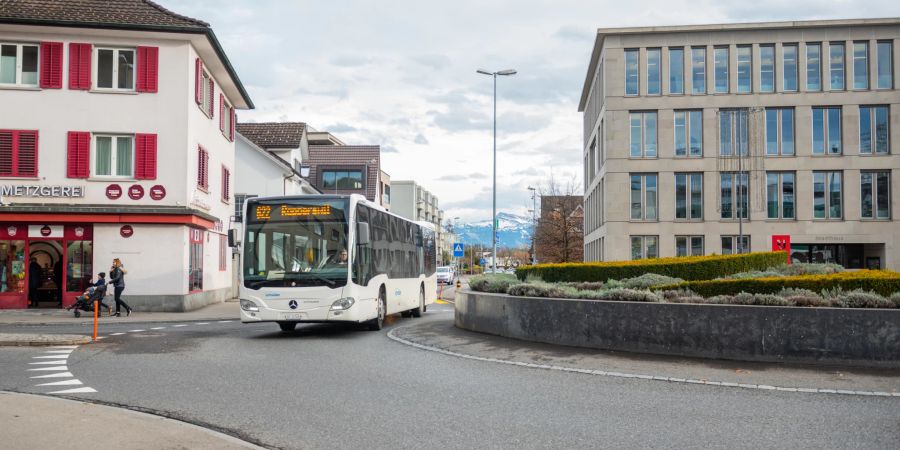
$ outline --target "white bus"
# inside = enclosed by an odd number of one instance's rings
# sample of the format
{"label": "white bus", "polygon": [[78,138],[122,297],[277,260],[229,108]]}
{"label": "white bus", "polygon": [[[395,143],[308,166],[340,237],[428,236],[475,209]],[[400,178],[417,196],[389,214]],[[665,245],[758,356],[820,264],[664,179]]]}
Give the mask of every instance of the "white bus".
{"label": "white bus", "polygon": [[242,323],[277,322],[283,331],[292,331],[298,323],[349,322],[365,324],[370,330],[381,330],[386,315],[400,313],[405,317],[419,317],[436,299],[436,234],[433,225],[423,222],[413,222],[391,213],[360,195],[304,195],[246,199],[241,229],[232,232],[232,241],[241,247],[241,268],[239,292]]}

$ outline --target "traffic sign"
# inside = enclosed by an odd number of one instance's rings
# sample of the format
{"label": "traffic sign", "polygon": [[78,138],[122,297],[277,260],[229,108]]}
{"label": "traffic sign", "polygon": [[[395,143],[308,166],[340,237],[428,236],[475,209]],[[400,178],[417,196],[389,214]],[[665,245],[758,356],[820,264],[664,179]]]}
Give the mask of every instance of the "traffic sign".
{"label": "traffic sign", "polygon": [[481,258],[480,260],[480,264],[481,266],[485,266],[486,262],[486,259],[485,258]]}
{"label": "traffic sign", "polygon": [[459,257],[463,257],[464,255],[464,245],[461,243],[455,243],[453,246],[453,257],[457,258]]}

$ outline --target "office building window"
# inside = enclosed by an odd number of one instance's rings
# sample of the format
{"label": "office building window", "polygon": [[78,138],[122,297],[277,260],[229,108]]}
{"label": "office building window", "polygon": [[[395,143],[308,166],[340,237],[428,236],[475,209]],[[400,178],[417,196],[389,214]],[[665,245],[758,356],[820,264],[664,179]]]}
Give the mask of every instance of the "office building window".
{"label": "office building window", "polygon": [[714,89],[715,93],[729,93],[729,51],[728,47],[714,47]]}
{"label": "office building window", "polygon": [[794,108],[766,108],[765,113],[766,154],[770,156],[790,156],[794,155]]}
{"label": "office building window", "polygon": [[746,156],[749,150],[748,137],[748,129],[749,117],[747,109],[738,109],[734,110],[719,110],[719,151],[721,156]]}
{"label": "office building window", "polygon": [[760,45],[760,92],[774,92],[775,86],[775,49],[774,45]]}
{"label": "office building window", "polygon": [[812,133],[813,155],[840,155],[842,151],[841,112],[841,107],[814,107],[812,110]]}
{"label": "office building window", "polygon": [[675,236],[676,248],[676,256],[700,256],[704,255],[704,236]]}
{"label": "office building window", "polygon": [[795,176],[794,172],[766,172],[767,183],[766,187],[767,203],[767,219],[795,219]]}
{"label": "office building window", "polygon": [[630,156],[637,158],[655,158],[657,155],[657,112],[630,112]]}
{"label": "office building window", "polygon": [[669,94],[684,94],[684,48],[669,48],[669,75],[670,79],[669,84]]}
{"label": "office building window", "polygon": [[728,236],[721,236],[722,255],[726,255],[740,253],[748,253],[750,250],[750,235],[730,235]]}
{"label": "office building window", "polygon": [[892,42],[889,41],[877,42],[876,53],[877,89],[889,89],[893,88],[893,67],[892,46]]}
{"label": "office building window", "polygon": [[818,171],[813,173],[813,196],[814,218],[819,219],[842,219],[842,172],[838,171]]}
{"label": "office building window", "polygon": [[724,172],[720,174],[720,210],[722,219],[737,219],[741,218],[746,219],[748,216],[748,205],[749,193],[748,174],[745,172]]}
{"label": "office building window", "polygon": [[691,49],[691,60],[692,94],[706,94],[706,47],[697,47]]}
{"label": "office building window", "polygon": [[829,90],[843,90],[845,87],[845,44],[842,42],[833,42],[829,44],[829,75],[830,81]]}
{"label": "office building window", "polygon": [[702,185],[703,173],[675,173],[675,189],[676,219],[689,219],[694,220],[703,218]]}
{"label": "office building window", "polygon": [[657,174],[630,174],[631,194],[631,220],[643,220],[650,221],[657,220]]}
{"label": "office building window", "polygon": [[806,68],[807,78],[806,91],[822,91],[821,74],[821,43],[806,43]]}
{"label": "office building window", "polygon": [[752,46],[746,45],[737,46],[736,52],[737,62],[737,93],[750,93],[752,84]]}
{"label": "office building window", "polygon": [[634,260],[656,258],[658,257],[658,236],[631,236],[632,259]]}
{"label": "office building window", "polygon": [[863,171],[861,174],[861,214],[862,218],[873,219],[891,219],[890,204],[890,183],[891,171]]}
{"label": "office building window", "polygon": [[853,42],[853,89],[869,89],[868,57],[868,42]]}
{"label": "office building window", "polygon": [[886,154],[890,153],[889,144],[889,106],[860,106],[859,124],[860,140],[860,154]]}
{"label": "office building window", "polygon": [[782,49],[783,57],[783,92],[798,91],[798,69],[797,65],[798,57],[798,47],[795,43],[788,45],[783,45]]}
{"label": "office building window", "polygon": [[674,111],[674,145],[675,143],[674,154],[677,157],[683,157],[687,156],[696,157],[702,157],[702,110],[691,110],[687,111]]}
{"label": "office building window", "polygon": [[646,50],[647,56],[647,63],[648,95],[659,95],[661,92],[661,49],[657,48],[651,48]]}
{"label": "office building window", "polygon": [[625,49],[625,66],[626,72],[625,76],[626,80],[626,95],[639,95],[639,49]]}

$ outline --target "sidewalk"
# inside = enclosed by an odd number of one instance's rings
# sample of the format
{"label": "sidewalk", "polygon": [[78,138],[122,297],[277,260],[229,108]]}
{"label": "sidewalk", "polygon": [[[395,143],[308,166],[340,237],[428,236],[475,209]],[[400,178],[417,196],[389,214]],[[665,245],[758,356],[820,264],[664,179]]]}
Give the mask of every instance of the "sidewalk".
{"label": "sidewalk", "polygon": [[[101,324],[120,323],[176,322],[181,321],[204,320],[225,320],[238,319],[240,315],[240,307],[238,302],[229,301],[211,305],[190,312],[134,312],[126,318],[124,311],[121,317],[113,317],[101,316],[99,320]],[[81,318],[75,318],[72,312],[61,309],[16,309],[14,310],[0,310],[0,325],[22,325],[93,324],[93,313],[82,312]]]}
{"label": "sidewalk", "polygon": [[194,449],[259,449],[259,447],[230,436],[184,422],[125,409],[64,399],[6,392],[0,392],[0,423],[5,424],[0,430],[0,440],[4,449],[83,449],[87,450],[110,449],[187,448]]}

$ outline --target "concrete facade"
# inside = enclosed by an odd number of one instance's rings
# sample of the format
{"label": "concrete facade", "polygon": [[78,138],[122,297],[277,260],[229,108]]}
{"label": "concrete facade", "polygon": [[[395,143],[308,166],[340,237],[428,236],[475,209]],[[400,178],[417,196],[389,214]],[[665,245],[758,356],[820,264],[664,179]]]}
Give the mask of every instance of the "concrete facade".
{"label": "concrete facade", "polygon": [[[676,237],[702,237],[702,254],[728,253],[722,238],[742,234],[749,237],[749,251],[771,250],[773,235],[789,235],[795,260],[834,261],[849,267],[900,268],[900,226],[897,222],[900,172],[900,93],[897,89],[900,61],[896,52],[900,42],[900,20],[879,19],[608,29],[599,29],[579,108],[584,113],[585,231],[585,261],[633,259],[632,237],[656,236],[656,257],[676,256]],[[749,181],[749,217],[741,221],[734,218],[721,218],[721,172],[735,172],[738,158]],[[741,109],[747,111],[747,154],[745,158],[720,157],[720,110]],[[885,154],[861,153],[860,107],[885,106],[888,112],[888,149]],[[813,116],[817,107],[839,107],[841,152],[836,155],[813,154]],[[793,155],[767,156],[766,110],[783,107],[793,112]],[[839,172],[841,214],[834,218],[817,218],[814,214],[814,172]],[[701,156],[695,157],[676,156],[675,112],[698,110],[702,118]],[[793,218],[769,218],[767,173],[786,172],[794,175]],[[863,218],[861,177],[875,171],[887,173],[888,217]],[[702,181],[702,211],[699,218],[676,218],[676,174],[699,174]],[[656,155],[652,157],[631,157],[631,113],[656,113],[656,136]],[[656,218],[632,218],[631,175],[656,175]],[[774,92],[762,92],[761,47],[774,47]],[[751,91],[738,93],[738,47],[749,47]],[[714,93],[716,73],[715,49],[727,48],[727,93]],[[638,93],[626,95],[626,50],[638,51]],[[705,93],[693,93],[693,48],[705,48],[704,73]],[[684,94],[672,93],[670,49],[684,49],[681,71]],[[659,49],[659,94],[649,93],[648,49]],[[845,88],[832,90],[830,76],[834,62],[841,61]],[[854,89],[856,69],[864,67],[868,69],[868,88]],[[854,59],[855,42],[868,44],[866,62]],[[890,69],[888,86],[879,86],[878,67]],[[879,43],[891,43],[889,63],[877,51]],[[820,90],[810,89],[808,75],[819,72]],[[786,73],[796,73],[796,91],[785,85]],[[831,58],[831,47],[844,44],[843,58]],[[818,43],[820,51],[818,70],[809,55]],[[785,58],[785,48],[797,50],[795,58]],[[648,256],[645,243],[640,256]],[[649,204],[644,196],[638,207]]]}
{"label": "concrete facade", "polygon": [[393,180],[391,184],[391,211],[401,216],[411,220],[428,222],[434,224],[438,233],[437,243],[439,259],[443,251],[450,251],[443,237],[446,233],[443,227],[443,212],[439,207],[439,198],[413,180]]}

